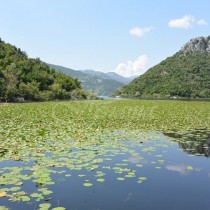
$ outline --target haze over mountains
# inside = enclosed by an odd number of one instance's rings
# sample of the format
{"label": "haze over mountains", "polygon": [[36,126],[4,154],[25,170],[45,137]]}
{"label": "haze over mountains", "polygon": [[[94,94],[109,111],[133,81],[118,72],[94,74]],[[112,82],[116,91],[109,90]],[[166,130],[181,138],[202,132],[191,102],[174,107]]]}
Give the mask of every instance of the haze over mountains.
{"label": "haze over mountains", "polygon": [[135,79],[130,83],[119,90],[114,94],[123,97],[137,97],[144,98],[153,97],[157,98],[168,97],[176,97],[199,98],[210,98],[210,36],[206,37],[199,37],[192,39],[181,48],[181,50],[176,53],[172,56],[167,58],[166,59],[150,69],[142,75]]}
{"label": "haze over mountains", "polygon": [[82,87],[92,93],[94,93],[99,96],[110,96],[120,88],[127,84],[135,78],[136,77],[131,77],[127,78],[119,75],[114,72],[110,72],[106,73],[100,71],[90,70],[84,70],[78,71],[80,70],[75,70],[61,66],[52,64],[47,64],[51,67],[62,72],[71,76],[78,79],[81,83]]}
{"label": "haze over mountains", "polygon": [[124,77],[114,72],[109,72],[105,73],[100,71],[90,70],[82,70],[82,72],[84,72],[86,74],[93,75],[91,76],[96,76],[100,77],[104,79],[110,79],[115,80],[123,84],[127,84],[133,80],[133,79],[137,77],[137,76],[128,77]]}

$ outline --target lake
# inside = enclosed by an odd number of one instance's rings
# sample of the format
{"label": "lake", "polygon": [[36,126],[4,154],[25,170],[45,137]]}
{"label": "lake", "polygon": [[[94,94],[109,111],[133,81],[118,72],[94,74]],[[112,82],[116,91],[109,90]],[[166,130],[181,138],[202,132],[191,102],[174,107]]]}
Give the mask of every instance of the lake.
{"label": "lake", "polygon": [[209,209],[210,201],[210,163],[209,159],[210,151],[210,140],[209,117],[209,104],[201,102],[133,101],[91,101],[89,102],[57,102],[22,104],[14,104],[0,107],[1,113],[1,125],[0,129],[1,139],[0,152],[1,156],[0,167],[0,209],[28,210],[41,209],[97,210],[135,209]]}

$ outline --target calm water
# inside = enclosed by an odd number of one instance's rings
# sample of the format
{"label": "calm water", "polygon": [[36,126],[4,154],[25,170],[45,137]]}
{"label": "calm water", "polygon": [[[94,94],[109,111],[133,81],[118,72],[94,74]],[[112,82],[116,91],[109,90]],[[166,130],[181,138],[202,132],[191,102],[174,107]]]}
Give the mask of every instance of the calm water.
{"label": "calm water", "polygon": [[[0,188],[7,192],[7,197],[0,197],[0,206],[5,206],[15,210],[30,210],[39,209],[39,204],[46,203],[51,203],[50,209],[60,206],[64,207],[69,210],[146,210],[150,209],[161,210],[183,210],[196,210],[200,209],[205,210],[210,209],[210,168],[209,149],[210,141],[209,134],[203,131],[187,133],[185,136],[172,133],[163,134],[147,135],[148,140],[111,142],[110,144],[94,145],[67,149],[62,157],[57,154],[52,155],[51,153],[46,154],[35,161],[29,161],[27,164],[22,161],[2,161],[0,164],[1,169],[0,180],[2,184]],[[5,190],[5,188],[10,188],[16,186],[15,182],[11,184],[5,184],[2,180],[7,179],[8,173],[12,173],[9,168],[11,168],[14,173],[22,182],[17,191]],[[24,191],[31,201],[9,201],[11,195],[23,191]],[[31,195],[41,189],[46,188],[54,193],[45,196],[39,201]],[[43,184],[40,178],[36,180],[36,174],[47,172],[46,173],[53,183]],[[22,170],[18,172],[12,169],[16,166]],[[24,175],[27,175],[30,179],[24,180]],[[54,162],[49,165],[46,163],[53,160]],[[92,186],[84,186],[84,183],[88,184]]]}

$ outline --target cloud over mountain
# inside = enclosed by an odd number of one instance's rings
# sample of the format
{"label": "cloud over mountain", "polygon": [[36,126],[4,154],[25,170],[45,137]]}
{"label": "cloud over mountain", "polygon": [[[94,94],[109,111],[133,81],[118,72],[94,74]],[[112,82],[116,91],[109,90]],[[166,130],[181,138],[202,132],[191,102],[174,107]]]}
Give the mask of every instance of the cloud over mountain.
{"label": "cloud over mountain", "polygon": [[115,70],[115,72],[125,77],[136,76],[136,75],[138,76],[142,74],[146,71],[148,66],[149,60],[146,54],[139,56],[136,60],[132,61],[130,60],[126,62],[118,64]]}

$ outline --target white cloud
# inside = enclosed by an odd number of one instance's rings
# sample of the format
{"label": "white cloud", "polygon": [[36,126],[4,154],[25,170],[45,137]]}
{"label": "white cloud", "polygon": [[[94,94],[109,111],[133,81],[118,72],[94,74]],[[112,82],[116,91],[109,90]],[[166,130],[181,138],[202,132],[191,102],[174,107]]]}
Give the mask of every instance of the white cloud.
{"label": "white cloud", "polygon": [[174,28],[188,29],[192,27],[194,22],[195,22],[195,18],[193,16],[189,15],[183,17],[181,17],[183,18],[171,20],[168,24],[169,27]]}
{"label": "white cloud", "polygon": [[176,19],[169,21],[168,26],[172,28],[176,28],[187,29],[191,28],[197,24],[197,25],[202,26],[207,25],[207,23],[204,19],[196,20],[195,17],[194,17],[190,15],[187,15],[179,19]]}
{"label": "white cloud", "polygon": [[128,61],[125,63],[121,63],[116,67],[115,72],[125,77],[138,76],[144,73],[148,67],[149,60],[146,54],[139,56],[136,60],[132,61]]}
{"label": "white cloud", "polygon": [[197,21],[197,24],[201,26],[207,25],[207,22],[203,19],[201,19]]}
{"label": "white cloud", "polygon": [[132,35],[140,37],[144,36],[144,34],[149,32],[154,28],[152,27],[143,28],[137,27],[133,27],[135,28],[130,29],[129,33]]}

